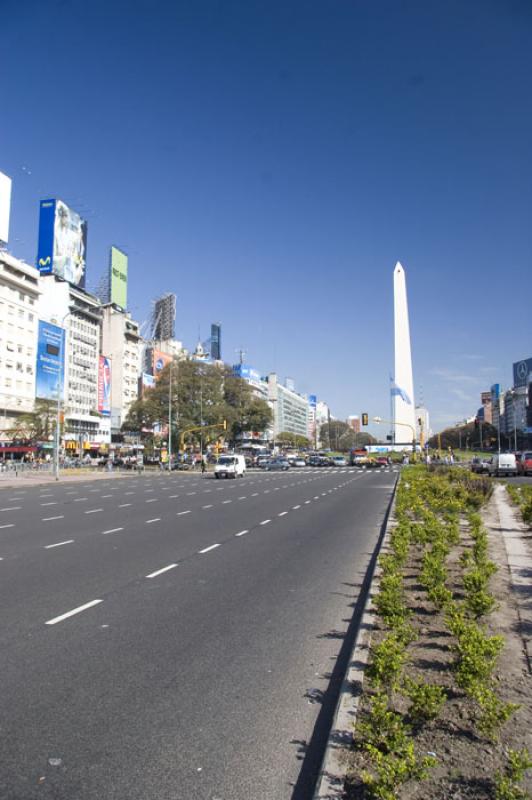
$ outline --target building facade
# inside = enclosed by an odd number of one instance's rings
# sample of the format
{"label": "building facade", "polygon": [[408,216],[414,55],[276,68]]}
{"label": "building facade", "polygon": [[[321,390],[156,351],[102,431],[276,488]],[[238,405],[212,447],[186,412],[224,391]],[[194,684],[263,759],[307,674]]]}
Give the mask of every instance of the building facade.
{"label": "building facade", "polygon": [[131,319],[130,314],[111,304],[102,307],[101,348],[101,354],[111,360],[111,434],[118,434],[126,418],[130,406],[138,397],[138,381],[141,365],[142,343],[138,323]]}
{"label": "building facade", "polygon": [[268,377],[268,397],[273,410],[273,430],[274,438],[281,432],[291,433],[308,438],[308,420],[309,406],[308,399],[302,396],[280,384],[275,373],[270,373]]}
{"label": "building facade", "polygon": [[38,312],[40,292],[38,271],[33,267],[17,259],[5,251],[0,252],[0,441],[9,442],[19,434],[17,427],[20,415],[34,410],[36,363],[38,330]]}

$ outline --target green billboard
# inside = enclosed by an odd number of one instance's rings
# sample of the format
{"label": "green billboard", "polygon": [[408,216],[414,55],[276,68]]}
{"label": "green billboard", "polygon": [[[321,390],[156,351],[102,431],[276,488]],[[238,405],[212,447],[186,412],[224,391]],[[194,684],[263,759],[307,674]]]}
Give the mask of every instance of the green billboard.
{"label": "green billboard", "polygon": [[127,284],[128,262],[128,256],[116,247],[112,246],[110,257],[110,302],[119,306],[124,310],[127,306]]}

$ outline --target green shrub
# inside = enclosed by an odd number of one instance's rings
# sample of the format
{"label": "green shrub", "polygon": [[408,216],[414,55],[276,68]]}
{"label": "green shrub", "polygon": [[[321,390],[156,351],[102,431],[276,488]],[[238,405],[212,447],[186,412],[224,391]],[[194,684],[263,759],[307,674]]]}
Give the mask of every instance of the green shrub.
{"label": "green shrub", "polygon": [[378,691],[372,698],[370,702],[370,710],[357,725],[357,732],[361,739],[361,744],[364,749],[370,747],[380,750],[383,754],[403,749],[411,732],[409,727],[404,723],[401,715],[389,707],[389,700],[386,694]]}
{"label": "green shrub", "polygon": [[473,693],[481,684],[485,684],[489,679],[494,668],[496,660],[504,645],[504,640],[502,636],[490,636],[474,622],[467,620],[458,614],[449,627],[457,638],[454,648],[457,655],[455,666],[456,683],[469,694]]}
{"label": "green shrub", "polygon": [[398,788],[410,779],[423,780],[427,778],[429,769],[437,764],[437,759],[431,756],[426,756],[420,759],[415,754],[413,741],[409,740],[403,749],[398,752],[383,754],[380,750],[369,747],[368,751],[372,759],[374,774],[367,771],[362,772],[362,779],[369,796],[378,800],[396,800]]}
{"label": "green shrub", "polygon": [[417,682],[409,678],[404,681],[404,693],[410,700],[409,714],[412,720],[416,724],[420,724],[437,718],[445,702],[447,696],[444,687],[435,684],[431,684],[421,681]]}
{"label": "green shrub", "polygon": [[492,688],[478,683],[471,691],[471,695],[479,705],[480,713],[476,723],[478,731],[489,739],[495,741],[498,739],[501,729],[513,714],[518,710],[520,706],[516,704],[503,702],[496,694]]}
{"label": "green shrub", "polygon": [[526,748],[518,751],[508,750],[508,761],[503,772],[497,772],[495,778],[495,796],[496,800],[526,800],[530,796],[518,785],[523,779],[526,771],[532,767],[532,762],[530,754]]}
{"label": "green shrub", "polygon": [[370,659],[370,663],[367,669],[367,675],[370,682],[376,688],[383,686],[390,690],[396,687],[406,659],[405,643],[399,638],[394,631],[385,637],[380,644],[371,648]]}

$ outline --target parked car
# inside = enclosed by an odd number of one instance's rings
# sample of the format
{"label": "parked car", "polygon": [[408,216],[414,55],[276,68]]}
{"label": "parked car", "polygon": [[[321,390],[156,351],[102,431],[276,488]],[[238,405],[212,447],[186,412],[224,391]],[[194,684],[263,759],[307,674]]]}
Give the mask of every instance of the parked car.
{"label": "parked car", "polygon": [[471,471],[477,474],[483,474],[489,472],[489,459],[486,458],[474,457],[471,462]]}
{"label": "parked car", "polygon": [[302,467],[306,466],[306,461],[302,458],[298,456],[288,456],[287,458],[288,462],[291,467]]}
{"label": "parked car", "polygon": [[217,463],[214,468],[214,474],[216,479],[223,478],[231,478],[244,477],[246,469],[245,459],[243,455],[236,454],[234,455],[221,455]]}
{"label": "parked car", "polygon": [[256,462],[256,466],[260,468],[264,468],[268,462],[269,462],[271,457],[269,456],[263,456],[265,455],[257,457]]}
{"label": "parked car", "polygon": [[341,467],[346,467],[347,465],[347,461],[345,457],[343,456],[333,456],[330,460],[330,462],[332,466]]}
{"label": "parked car", "polygon": [[290,467],[288,460],[281,458],[272,458],[266,463],[265,468],[266,471],[279,470],[288,470]]}
{"label": "parked car", "polygon": [[519,474],[524,475],[532,475],[532,451],[527,451],[520,454],[517,460],[517,466]]}
{"label": "parked car", "polygon": [[508,453],[504,454],[497,454],[492,457],[488,463],[488,472],[490,476],[500,476],[504,475],[517,476],[517,464],[515,455],[512,453]]}
{"label": "parked car", "polygon": [[308,458],[308,465],[314,467],[321,466],[321,457],[316,455],[313,455]]}

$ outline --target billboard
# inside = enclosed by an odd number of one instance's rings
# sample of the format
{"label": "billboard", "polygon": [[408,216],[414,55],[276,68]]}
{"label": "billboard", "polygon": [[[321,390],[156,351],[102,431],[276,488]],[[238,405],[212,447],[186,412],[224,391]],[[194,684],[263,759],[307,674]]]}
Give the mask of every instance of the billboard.
{"label": "billboard", "polygon": [[513,363],[513,377],[514,387],[520,387],[527,386],[530,381],[530,379],[532,372],[532,358]]}
{"label": "billboard", "polygon": [[41,200],[40,209],[37,267],[42,275],[53,274],[73,284],[81,287],[85,287],[86,252],[87,248],[87,223],[74,211],[69,208],[63,201],[54,199]]}
{"label": "billboard", "polygon": [[36,370],[36,388],[35,393],[37,398],[54,400],[63,395],[64,373],[65,333],[64,329],[39,319]]}
{"label": "billboard", "polygon": [[164,368],[173,360],[172,356],[155,349],[153,349],[152,354],[152,361],[153,375],[156,379]]}
{"label": "billboard", "polygon": [[236,376],[241,378],[249,382],[254,382],[258,383],[262,381],[262,377],[259,371],[248,365],[242,364],[238,364],[233,366],[233,372]]}
{"label": "billboard", "polygon": [[124,310],[127,306],[127,289],[128,267],[128,256],[123,252],[112,245],[110,253],[110,302],[115,304]]}
{"label": "billboard", "polygon": [[155,386],[155,378],[153,375],[143,372],[142,375],[142,389],[152,388],[156,387]]}
{"label": "billboard", "polygon": [[108,357],[100,355],[98,369],[98,412],[104,416],[111,416],[111,361]]}
{"label": "billboard", "polygon": [[1,172],[0,173],[0,242],[7,244],[8,242],[11,199],[11,192],[12,182],[10,178]]}

